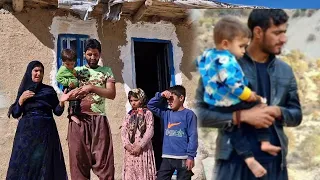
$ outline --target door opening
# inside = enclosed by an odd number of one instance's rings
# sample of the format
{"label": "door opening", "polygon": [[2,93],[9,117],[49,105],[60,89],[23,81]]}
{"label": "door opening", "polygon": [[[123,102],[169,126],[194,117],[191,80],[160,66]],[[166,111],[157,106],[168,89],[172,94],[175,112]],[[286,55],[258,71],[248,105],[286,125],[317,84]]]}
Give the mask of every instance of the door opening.
{"label": "door opening", "polygon": [[[136,81],[136,86],[144,90],[149,100],[150,99],[155,96],[155,92],[161,92],[169,88],[172,81],[171,77],[173,73],[172,63],[170,55],[172,51],[171,45],[171,41],[163,41],[157,42],[157,40],[153,41],[134,41],[134,57]],[[154,129],[153,146],[155,157],[157,170],[160,168],[162,151],[163,133],[164,133],[162,121],[158,117],[154,116]]]}

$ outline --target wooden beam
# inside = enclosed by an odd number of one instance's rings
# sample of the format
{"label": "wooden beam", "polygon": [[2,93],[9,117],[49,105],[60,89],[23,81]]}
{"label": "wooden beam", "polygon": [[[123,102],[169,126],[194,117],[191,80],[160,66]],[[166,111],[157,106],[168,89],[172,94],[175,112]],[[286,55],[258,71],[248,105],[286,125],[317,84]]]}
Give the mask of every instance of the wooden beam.
{"label": "wooden beam", "polygon": [[45,5],[47,5],[58,6],[57,0],[56,2],[54,1],[37,0],[25,0],[26,2],[39,3]]}
{"label": "wooden beam", "polygon": [[24,4],[24,0],[12,0],[12,6],[14,11],[17,12],[21,12],[23,10]]}
{"label": "wooden beam", "polygon": [[145,0],[145,2],[140,6],[138,10],[133,16],[133,21],[136,22],[140,20],[144,15],[148,8],[149,7],[152,5],[152,0]]}
{"label": "wooden beam", "polygon": [[162,19],[158,16],[154,15],[153,17],[152,15],[151,22],[158,22]]}
{"label": "wooden beam", "polygon": [[190,26],[192,25],[195,20],[193,20],[189,17],[186,17],[182,22],[182,24],[184,24],[189,27]]}

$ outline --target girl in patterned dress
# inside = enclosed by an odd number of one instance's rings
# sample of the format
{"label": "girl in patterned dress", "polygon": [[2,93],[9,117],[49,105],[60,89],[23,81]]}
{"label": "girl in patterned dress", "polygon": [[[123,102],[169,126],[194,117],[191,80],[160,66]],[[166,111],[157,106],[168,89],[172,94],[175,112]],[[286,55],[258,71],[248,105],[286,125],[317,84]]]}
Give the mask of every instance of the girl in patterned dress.
{"label": "girl in patterned dress", "polygon": [[155,163],[153,148],[151,139],[154,133],[154,121],[152,112],[146,108],[146,95],[142,89],[138,88],[139,89],[132,89],[128,94],[128,99],[132,107],[132,108],[124,118],[121,130],[121,134],[124,150],[124,158],[122,178],[124,180],[155,180],[156,176]]}

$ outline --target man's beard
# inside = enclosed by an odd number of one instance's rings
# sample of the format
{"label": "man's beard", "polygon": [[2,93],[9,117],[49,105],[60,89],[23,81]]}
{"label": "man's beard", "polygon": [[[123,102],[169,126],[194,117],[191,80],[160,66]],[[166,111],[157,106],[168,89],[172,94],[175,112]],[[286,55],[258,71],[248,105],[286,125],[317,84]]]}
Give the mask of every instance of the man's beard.
{"label": "man's beard", "polygon": [[[281,44],[270,45],[263,43],[261,46],[261,48],[262,52],[263,52],[270,55],[277,55],[281,54],[282,48],[280,48],[279,52],[276,53],[272,51],[274,50],[271,50],[275,48],[274,47],[279,45]],[[262,42],[267,42],[266,39],[265,34]],[[283,46],[282,44],[281,46]]]}
{"label": "man's beard", "polygon": [[262,52],[263,52],[270,55],[275,55],[275,53],[271,51],[269,47],[264,45],[263,43],[262,50],[261,48]]}
{"label": "man's beard", "polygon": [[91,67],[97,67],[98,65],[98,61],[100,60],[94,60],[95,63],[90,63],[93,61],[88,61],[87,59],[87,64]]}
{"label": "man's beard", "polygon": [[[270,55],[277,55],[281,54],[282,50],[282,48],[280,48],[280,50],[276,52],[275,52],[269,49],[272,49],[267,46],[263,46],[262,49],[263,52]],[[279,45],[274,45],[277,46]]]}

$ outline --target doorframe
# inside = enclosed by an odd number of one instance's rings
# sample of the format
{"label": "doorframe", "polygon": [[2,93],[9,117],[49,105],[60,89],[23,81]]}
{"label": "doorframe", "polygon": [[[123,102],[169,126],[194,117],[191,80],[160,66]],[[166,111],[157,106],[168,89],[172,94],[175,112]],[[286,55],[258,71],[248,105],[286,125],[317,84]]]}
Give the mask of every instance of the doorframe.
{"label": "doorframe", "polygon": [[169,48],[169,50],[168,55],[169,55],[168,59],[169,63],[168,61],[170,76],[170,86],[172,86],[176,85],[175,74],[174,62],[173,57],[173,49],[172,42],[169,40],[158,39],[140,38],[132,37],[131,40],[132,48],[131,46],[132,58],[132,71],[133,83],[134,86],[137,87],[136,80],[136,76],[135,61],[134,46],[134,42],[143,42],[160,43],[164,43],[168,44]]}

